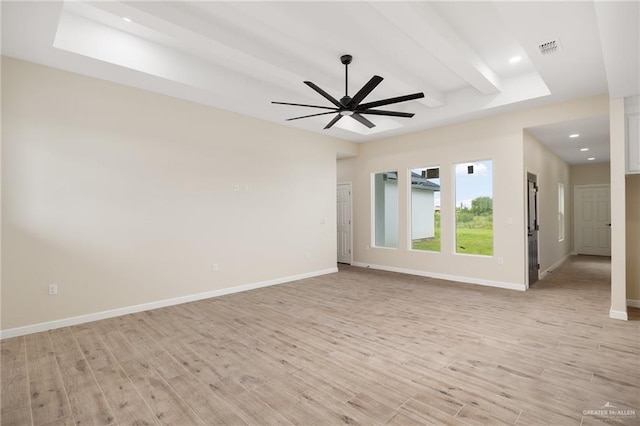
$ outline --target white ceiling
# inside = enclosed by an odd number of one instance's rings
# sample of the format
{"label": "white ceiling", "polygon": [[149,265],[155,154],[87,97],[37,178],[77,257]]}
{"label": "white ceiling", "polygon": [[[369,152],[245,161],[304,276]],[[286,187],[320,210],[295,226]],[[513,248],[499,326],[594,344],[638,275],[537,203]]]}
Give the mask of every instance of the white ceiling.
{"label": "white ceiling", "polygon": [[[554,123],[527,129],[537,139],[544,142],[546,146],[570,164],[576,164],[608,162],[610,158],[609,147],[609,120],[607,116]],[[570,135],[579,135],[574,137]]]}
{"label": "white ceiling", "polygon": [[[614,97],[639,94],[640,8],[638,2],[489,2],[341,2],[337,1],[185,2],[69,2],[2,2],[2,54],[176,97],[311,131],[359,142],[363,142],[503,112],[607,93]],[[287,118],[316,113],[323,110],[270,104],[279,101],[330,106],[328,102],[302,82],[309,79],[338,99],[344,95],[344,68],[338,59],[345,53],[355,57],[349,69],[349,92],[351,96],[376,73],[385,79],[367,98],[366,102],[423,91],[425,98],[384,108],[416,113],[412,119],[368,116],[377,126],[370,131],[350,118],[339,121],[332,129],[323,130],[331,115],[286,122]],[[608,161],[608,122],[605,118],[587,123],[560,123],[528,130],[573,165],[587,160],[566,147],[566,133],[579,132],[599,161]],[[541,55],[538,44],[558,39],[561,48],[553,54]],[[521,56],[521,62],[509,63],[514,56]]]}

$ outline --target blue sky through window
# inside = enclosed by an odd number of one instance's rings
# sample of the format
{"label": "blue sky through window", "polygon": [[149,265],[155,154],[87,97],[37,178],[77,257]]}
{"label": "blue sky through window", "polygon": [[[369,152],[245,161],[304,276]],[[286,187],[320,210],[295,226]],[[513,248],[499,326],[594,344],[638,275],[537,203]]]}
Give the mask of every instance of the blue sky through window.
{"label": "blue sky through window", "polygon": [[[456,207],[471,207],[471,201],[476,198],[483,196],[487,196],[493,199],[492,188],[492,160],[456,164],[455,168],[456,182]],[[474,174],[468,174],[468,166],[473,165],[474,170]]]}

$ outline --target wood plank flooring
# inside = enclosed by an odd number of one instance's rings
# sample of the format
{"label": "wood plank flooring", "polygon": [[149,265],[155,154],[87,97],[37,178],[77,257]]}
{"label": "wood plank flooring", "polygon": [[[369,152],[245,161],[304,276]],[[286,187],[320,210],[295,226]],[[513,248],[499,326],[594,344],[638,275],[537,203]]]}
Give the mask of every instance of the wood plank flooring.
{"label": "wood plank flooring", "polygon": [[640,424],[640,321],[625,322],[608,319],[610,262],[597,257],[574,257],[525,293],[345,266],[336,274],[1,341],[1,425],[314,425],[359,424],[369,425],[476,424],[547,425]]}

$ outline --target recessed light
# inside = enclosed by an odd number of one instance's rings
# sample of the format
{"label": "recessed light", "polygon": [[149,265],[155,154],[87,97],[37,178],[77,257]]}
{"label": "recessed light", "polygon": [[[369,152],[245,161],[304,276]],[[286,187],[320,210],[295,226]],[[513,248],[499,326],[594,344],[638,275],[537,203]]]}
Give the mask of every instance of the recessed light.
{"label": "recessed light", "polygon": [[574,133],[575,134],[571,134],[570,133],[569,138],[576,138],[580,136],[580,134]]}
{"label": "recessed light", "polygon": [[581,148],[580,151],[583,152],[589,151],[589,148],[584,147],[586,148]]}
{"label": "recessed light", "polygon": [[132,22],[131,18],[127,17],[124,17],[122,18],[125,22],[130,23]]}
{"label": "recessed light", "polygon": [[594,157],[590,157],[586,159],[589,161],[592,161],[596,159]]}
{"label": "recessed light", "polygon": [[516,63],[520,62],[522,59],[522,57],[520,56],[515,56],[509,59],[509,63],[513,64]]}

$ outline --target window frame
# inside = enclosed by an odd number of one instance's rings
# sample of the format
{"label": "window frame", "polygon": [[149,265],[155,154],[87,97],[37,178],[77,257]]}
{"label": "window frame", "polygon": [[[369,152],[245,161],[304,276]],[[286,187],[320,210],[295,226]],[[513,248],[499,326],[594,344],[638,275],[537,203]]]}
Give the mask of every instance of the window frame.
{"label": "window frame", "polygon": [[[399,202],[400,196],[399,192],[400,188],[399,184],[400,176],[398,172],[393,170],[384,170],[386,171],[375,172],[371,172],[371,232],[370,247],[380,249],[398,250],[399,246],[399,231],[400,227],[399,212]],[[376,230],[377,226],[377,213],[376,182],[376,176],[380,174],[387,174],[390,173],[396,173],[397,187],[395,207],[395,215],[396,219],[395,228],[396,241],[395,246],[389,246],[377,245],[377,234]]]}
{"label": "window frame", "polygon": [[[487,258],[491,258],[495,256],[495,222],[493,218],[495,214],[494,205],[495,207],[495,201],[494,197],[495,193],[495,174],[494,170],[495,160],[492,158],[485,158],[473,160],[453,162],[451,167],[452,179],[451,185],[452,187],[452,226],[452,239],[453,243],[452,250],[453,254],[459,256],[470,256]],[[458,232],[457,209],[458,183],[456,169],[458,165],[468,165],[480,163],[484,163],[487,162],[491,162],[491,190],[492,210],[491,233],[491,254],[470,253],[458,252]]]}
{"label": "window frame", "polygon": [[[407,193],[407,228],[408,250],[413,252],[426,253],[434,253],[438,254],[442,252],[442,222],[440,222],[440,246],[439,250],[431,250],[413,249],[413,204],[412,181],[412,171],[418,169],[432,169],[437,168],[439,172],[439,176],[441,176],[442,170],[442,166],[438,165],[433,166],[428,166],[412,167],[407,169],[407,181],[405,186]],[[439,188],[440,196],[440,201],[442,194],[441,177],[438,177],[440,189]],[[442,215],[442,206],[440,203],[440,215]],[[434,201],[434,215],[435,213],[435,199]],[[434,225],[434,235],[435,233],[435,223]]]}

